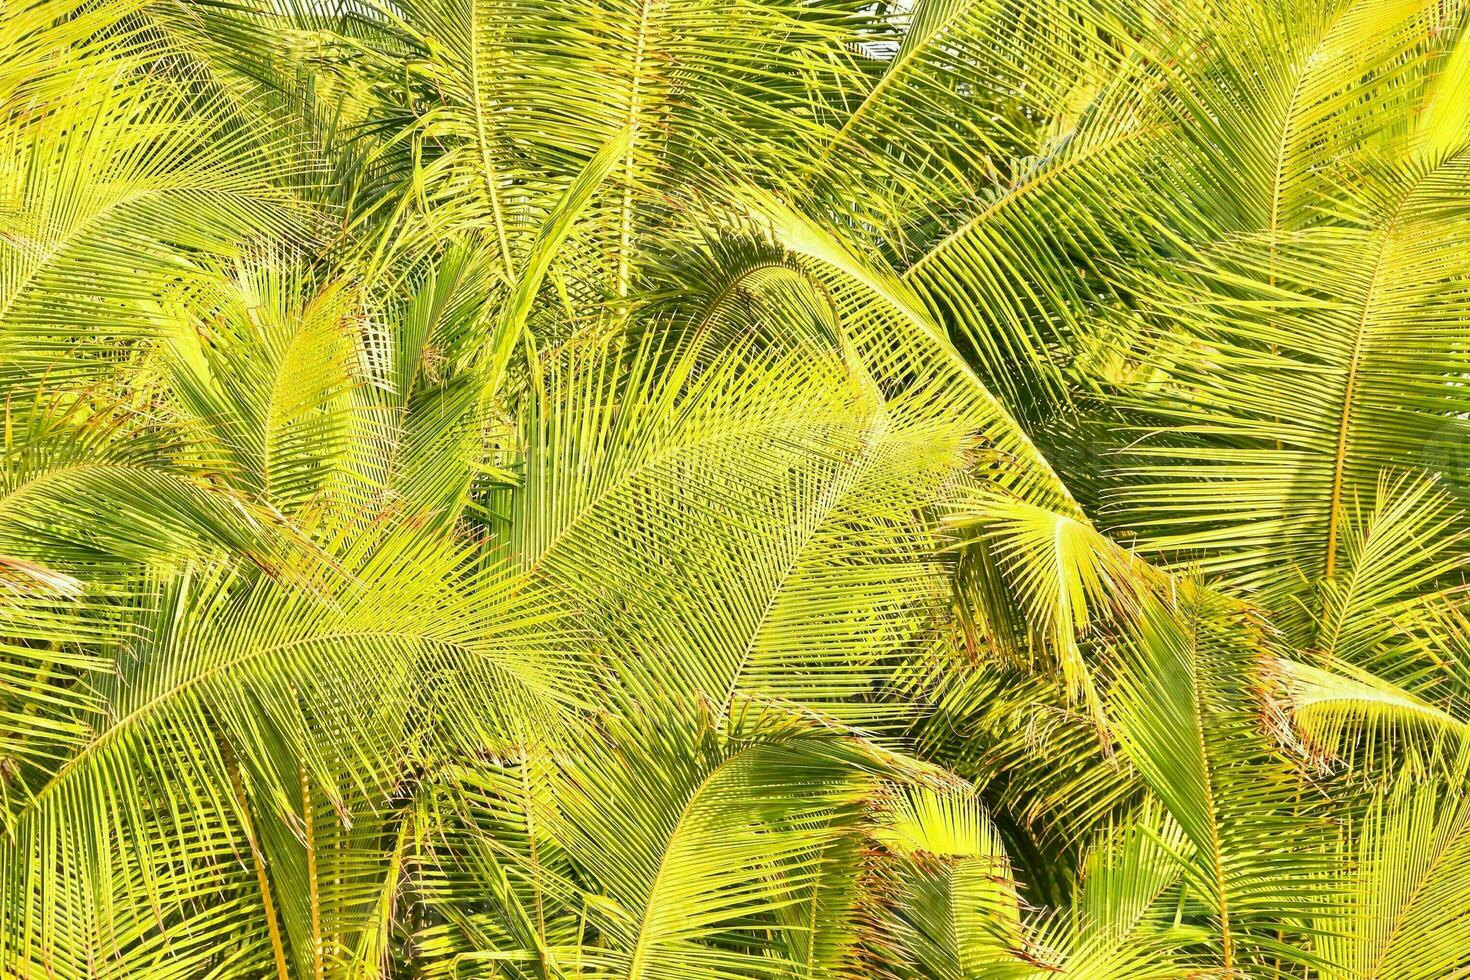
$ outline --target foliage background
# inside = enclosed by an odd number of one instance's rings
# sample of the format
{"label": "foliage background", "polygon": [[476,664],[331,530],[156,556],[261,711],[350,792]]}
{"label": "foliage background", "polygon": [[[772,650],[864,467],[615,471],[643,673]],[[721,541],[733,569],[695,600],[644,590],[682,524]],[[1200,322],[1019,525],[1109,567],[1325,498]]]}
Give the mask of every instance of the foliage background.
{"label": "foliage background", "polygon": [[0,975],[9,977],[1072,978],[1470,977],[1470,803],[1467,799],[1466,427],[1470,425],[1470,9],[1456,0],[156,0],[12,0],[0,8],[0,850]]}

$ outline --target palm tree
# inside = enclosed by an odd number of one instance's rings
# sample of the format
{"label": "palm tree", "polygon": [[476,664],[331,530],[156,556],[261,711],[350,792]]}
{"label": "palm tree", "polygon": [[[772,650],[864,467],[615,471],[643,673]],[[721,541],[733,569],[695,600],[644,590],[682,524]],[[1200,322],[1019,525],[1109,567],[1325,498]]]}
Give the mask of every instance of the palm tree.
{"label": "palm tree", "polygon": [[1455,0],[399,0],[34,0],[0,12],[0,382],[5,392],[0,498],[0,977],[1044,978],[1437,978],[1470,975],[1470,615],[1465,584],[1470,400],[1470,5]]}

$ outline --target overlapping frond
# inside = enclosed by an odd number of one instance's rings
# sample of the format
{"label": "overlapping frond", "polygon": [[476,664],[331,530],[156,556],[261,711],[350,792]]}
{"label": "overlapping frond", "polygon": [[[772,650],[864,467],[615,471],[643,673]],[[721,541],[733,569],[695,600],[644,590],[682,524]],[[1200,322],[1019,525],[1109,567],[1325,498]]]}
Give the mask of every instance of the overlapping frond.
{"label": "overlapping frond", "polygon": [[1470,617],[1466,599],[1470,8],[1459,0],[257,0],[35,0],[0,12],[0,976],[87,977],[899,980],[1446,977],[1468,970],[1463,833]]}

